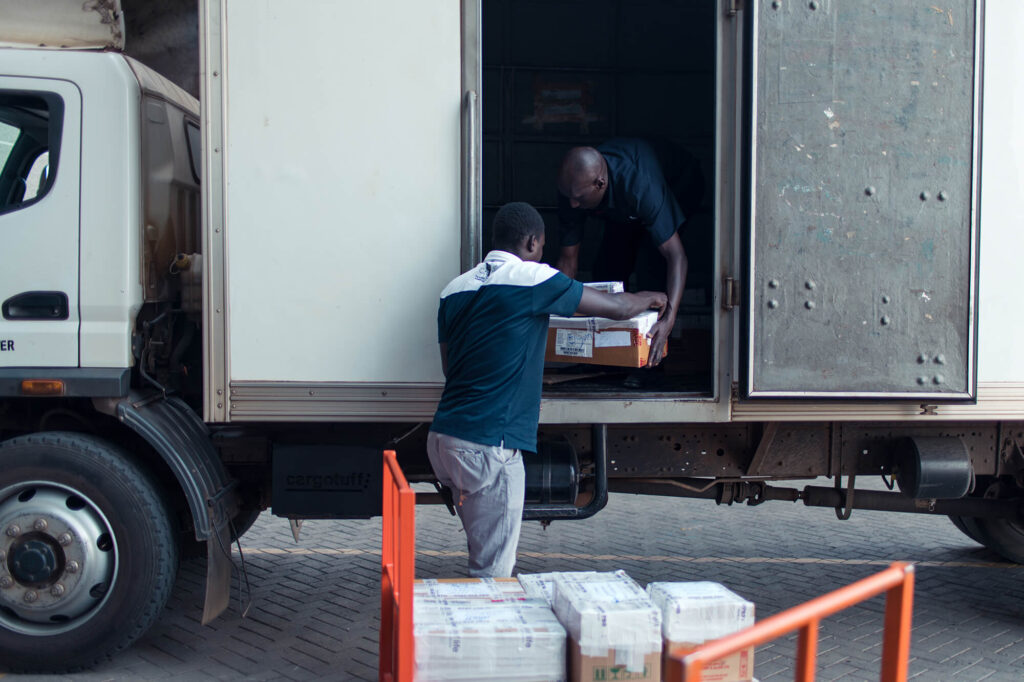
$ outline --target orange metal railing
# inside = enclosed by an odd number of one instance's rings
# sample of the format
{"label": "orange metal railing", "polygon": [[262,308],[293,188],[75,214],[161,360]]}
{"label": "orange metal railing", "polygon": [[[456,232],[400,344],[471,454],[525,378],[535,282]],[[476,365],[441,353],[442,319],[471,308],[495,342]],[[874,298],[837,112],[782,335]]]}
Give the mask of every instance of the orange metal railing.
{"label": "orange metal railing", "polygon": [[384,451],[384,460],[381,602],[381,621],[379,645],[379,681],[384,682],[411,682],[413,673],[413,588],[415,532],[415,493],[409,486],[397,462],[396,452]]}
{"label": "orange metal railing", "polygon": [[880,681],[885,682],[905,682],[907,676],[912,612],[914,565],[898,562],[881,572],[768,618],[747,629],[708,643],[686,654],[670,655],[665,678],[671,682],[701,682],[705,666],[751,646],[759,645],[799,629],[797,660],[794,678],[797,682],[812,682],[815,678],[819,623],[821,619],[881,593],[887,591]]}

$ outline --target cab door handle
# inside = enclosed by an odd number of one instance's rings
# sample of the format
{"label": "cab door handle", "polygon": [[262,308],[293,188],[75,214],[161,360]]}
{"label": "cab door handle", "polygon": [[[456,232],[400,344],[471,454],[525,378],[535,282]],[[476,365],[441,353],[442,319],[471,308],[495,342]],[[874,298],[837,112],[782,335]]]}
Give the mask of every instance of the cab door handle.
{"label": "cab door handle", "polygon": [[18,294],[5,300],[2,305],[2,315],[5,320],[66,320],[69,316],[69,308],[68,295],[62,292],[44,291],[32,291]]}

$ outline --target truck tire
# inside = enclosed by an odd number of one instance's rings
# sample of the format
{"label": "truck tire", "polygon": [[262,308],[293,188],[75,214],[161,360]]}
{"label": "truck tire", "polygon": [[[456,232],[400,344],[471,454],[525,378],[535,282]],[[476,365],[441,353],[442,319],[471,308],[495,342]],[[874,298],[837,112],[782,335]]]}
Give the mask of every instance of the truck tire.
{"label": "truck tire", "polygon": [[178,557],[170,517],[152,477],[118,447],[97,437],[75,433],[50,432],[16,438],[0,444],[0,625],[0,669],[10,672],[68,672],[93,666],[130,645],[152,625],[166,603],[176,576]]}
{"label": "truck tire", "polygon": [[1020,564],[1024,564],[1024,522],[1014,519],[978,517],[971,519],[976,525],[980,537],[979,541],[989,549],[999,554],[1007,560]]}
{"label": "truck tire", "polygon": [[977,525],[977,519],[973,517],[966,517],[950,515],[948,517],[955,526],[965,535],[979,544],[986,545],[984,537]]}

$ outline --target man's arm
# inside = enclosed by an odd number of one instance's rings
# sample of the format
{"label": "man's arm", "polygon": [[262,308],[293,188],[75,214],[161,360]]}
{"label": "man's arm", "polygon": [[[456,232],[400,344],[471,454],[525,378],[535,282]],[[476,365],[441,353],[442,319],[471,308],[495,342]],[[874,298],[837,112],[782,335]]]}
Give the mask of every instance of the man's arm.
{"label": "man's arm", "polygon": [[447,343],[440,343],[439,346],[443,375],[447,378]]}
{"label": "man's arm", "polygon": [[688,269],[688,261],[678,233],[674,233],[671,237],[658,247],[659,252],[666,259],[667,269],[667,302],[660,320],[655,324],[650,333],[651,339],[651,352],[649,366],[653,366],[659,364],[662,358],[665,345],[672,330],[678,313]]}
{"label": "man's arm", "polygon": [[590,287],[584,286],[582,296],[576,312],[589,316],[596,316],[619,320],[628,319],[648,309],[664,310],[666,303],[666,295],[661,292],[646,292],[609,294]]}
{"label": "man's arm", "polygon": [[562,246],[557,263],[557,269],[570,278],[575,280],[578,269],[578,263],[580,246],[578,243],[570,246]]}

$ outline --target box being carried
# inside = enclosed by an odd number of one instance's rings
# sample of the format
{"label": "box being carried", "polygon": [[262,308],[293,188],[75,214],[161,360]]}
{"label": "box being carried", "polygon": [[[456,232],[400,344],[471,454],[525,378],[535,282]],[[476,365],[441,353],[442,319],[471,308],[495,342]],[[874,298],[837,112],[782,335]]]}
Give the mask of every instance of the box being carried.
{"label": "box being carried", "polygon": [[528,599],[515,579],[417,581],[414,587],[414,679],[420,682],[439,680],[505,680],[527,682],[561,682],[565,681],[566,632],[544,600]]}
{"label": "box being carried", "polygon": [[553,577],[554,609],[559,621],[565,626],[570,638],[569,679],[575,682],[599,680],[638,680],[656,682],[661,679],[661,614],[642,589],[622,571],[611,573],[556,573]]}
{"label": "box being carried", "polygon": [[552,315],[550,319],[545,360],[551,362],[568,362],[633,367],[637,368],[646,366],[650,352],[650,342],[647,335],[658,319],[658,312],[651,309],[628,320],[619,321],[598,317],[565,317]]}
{"label": "box being carried", "polygon": [[[648,585],[647,592],[662,614],[665,658],[672,651],[680,648],[689,651],[708,641],[718,639],[754,624],[754,604],[737,595],[718,583],[710,582],[656,582]],[[713,663],[704,668],[703,679],[709,682],[746,682],[753,679],[754,647],[750,647]]]}

